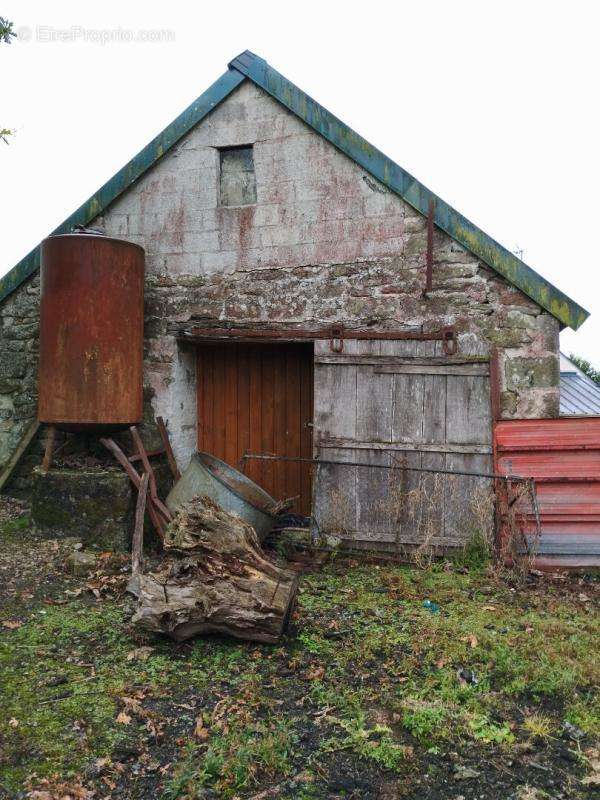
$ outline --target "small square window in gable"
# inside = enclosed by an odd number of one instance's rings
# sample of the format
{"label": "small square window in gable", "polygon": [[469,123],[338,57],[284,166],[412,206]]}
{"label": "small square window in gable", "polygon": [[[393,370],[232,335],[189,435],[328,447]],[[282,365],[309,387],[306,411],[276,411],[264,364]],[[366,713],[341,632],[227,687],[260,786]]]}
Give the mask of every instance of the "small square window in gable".
{"label": "small square window in gable", "polygon": [[245,146],[228,148],[220,150],[220,206],[242,206],[256,203],[256,184],[253,154],[253,146]]}

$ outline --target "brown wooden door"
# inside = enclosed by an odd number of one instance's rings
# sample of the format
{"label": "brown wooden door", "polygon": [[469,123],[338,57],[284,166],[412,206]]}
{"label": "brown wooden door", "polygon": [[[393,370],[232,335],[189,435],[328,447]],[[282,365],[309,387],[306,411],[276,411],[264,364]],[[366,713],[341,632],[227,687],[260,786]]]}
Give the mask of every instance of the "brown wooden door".
{"label": "brown wooden door", "polygon": [[[205,344],[198,349],[197,374],[198,398],[198,449],[215,455],[236,468],[245,452],[264,453],[286,456],[312,457],[313,381],[313,345],[285,343],[267,344]],[[311,498],[311,475],[310,464],[287,462],[269,462],[248,460],[244,472],[276,499],[299,496],[293,508],[299,513],[310,514]]]}

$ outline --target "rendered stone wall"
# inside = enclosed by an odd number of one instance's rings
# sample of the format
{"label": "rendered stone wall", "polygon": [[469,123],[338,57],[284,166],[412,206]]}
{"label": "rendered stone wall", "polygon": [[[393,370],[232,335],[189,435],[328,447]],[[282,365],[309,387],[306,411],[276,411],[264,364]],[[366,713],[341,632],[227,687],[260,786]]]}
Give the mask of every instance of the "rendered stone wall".
{"label": "rendered stone wall", "polygon": [[[557,417],[559,402],[558,322],[439,230],[435,233],[433,291],[423,299],[426,220],[254,85],[246,82],[93,223],[108,234],[141,244],[146,251],[145,389],[150,411],[168,418],[177,456],[183,461],[194,445],[196,434],[195,365],[193,350],[179,346],[167,329],[169,323],[188,320],[192,315],[212,320],[289,325],[341,322],[387,327],[455,325],[460,332],[459,346],[465,351],[484,353],[496,344],[501,350],[502,412],[504,417]],[[0,386],[2,437],[0,463],[7,455],[33,405],[27,399],[34,390],[36,313],[35,284],[21,288],[1,308],[0,358],[8,358],[18,387]],[[220,207],[219,148],[253,144],[257,204],[234,207]]]}

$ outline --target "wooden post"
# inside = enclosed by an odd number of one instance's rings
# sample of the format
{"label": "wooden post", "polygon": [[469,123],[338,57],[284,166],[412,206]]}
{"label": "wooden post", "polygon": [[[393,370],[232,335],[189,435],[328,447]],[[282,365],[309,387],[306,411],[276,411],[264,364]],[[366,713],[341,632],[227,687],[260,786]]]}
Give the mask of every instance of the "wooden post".
{"label": "wooden post", "polygon": [[149,475],[149,479],[150,495],[154,504],[167,521],[172,521],[172,515],[166,506],[162,503],[158,497],[157,486],[154,472],[150,463],[144,446],[136,426],[131,426],[130,430],[134,444],[141,458],[144,469]]}
{"label": "wooden post", "polygon": [[56,432],[56,428],[52,425],[48,429],[48,433],[46,441],[45,450],[41,471],[45,475],[47,474],[51,465]]}
{"label": "wooden post", "polygon": [[[133,467],[119,446],[111,439],[102,438],[100,441],[114,456],[121,465],[135,487],[139,490],[141,483],[141,477]],[[164,542],[164,524],[151,498],[148,508],[151,520],[160,539]]]}
{"label": "wooden post", "polygon": [[180,480],[181,475],[176,462],[171,446],[167,429],[163,419],[160,415],[156,420],[159,431],[170,468],[174,478],[174,482]]}
{"label": "wooden post", "polygon": [[143,564],[143,534],[145,510],[149,478],[149,473],[144,473],[141,479],[136,505],[134,530],[132,541],[132,578],[138,578],[142,574]]}
{"label": "wooden post", "polygon": [[494,347],[491,352],[490,357],[489,369],[490,373],[490,398],[492,421],[493,424],[501,419],[501,388],[500,365],[500,357],[498,348]]}
{"label": "wooden post", "polygon": [[0,475],[0,491],[8,482],[15,468],[39,429],[40,425],[39,421],[35,420],[27,429]]}

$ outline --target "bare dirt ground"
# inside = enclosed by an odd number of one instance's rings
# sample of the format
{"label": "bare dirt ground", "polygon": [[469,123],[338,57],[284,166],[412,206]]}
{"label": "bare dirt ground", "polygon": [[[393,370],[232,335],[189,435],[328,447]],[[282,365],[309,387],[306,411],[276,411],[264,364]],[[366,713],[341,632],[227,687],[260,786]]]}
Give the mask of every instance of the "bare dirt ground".
{"label": "bare dirt ground", "polygon": [[102,552],[90,574],[75,576],[65,570],[65,560],[74,543],[35,539],[25,510],[3,503],[0,520],[0,798],[44,800],[231,798],[315,800],[319,798],[499,799],[592,798],[600,791],[600,704],[598,698],[599,584],[591,576],[558,580],[536,577],[519,586],[497,576],[488,564],[438,564],[426,570],[337,559],[325,564],[304,564],[298,606],[289,635],[279,646],[258,646],[214,637],[180,645],[140,634],[129,625],[134,601],[124,593],[129,561],[122,556]]}

